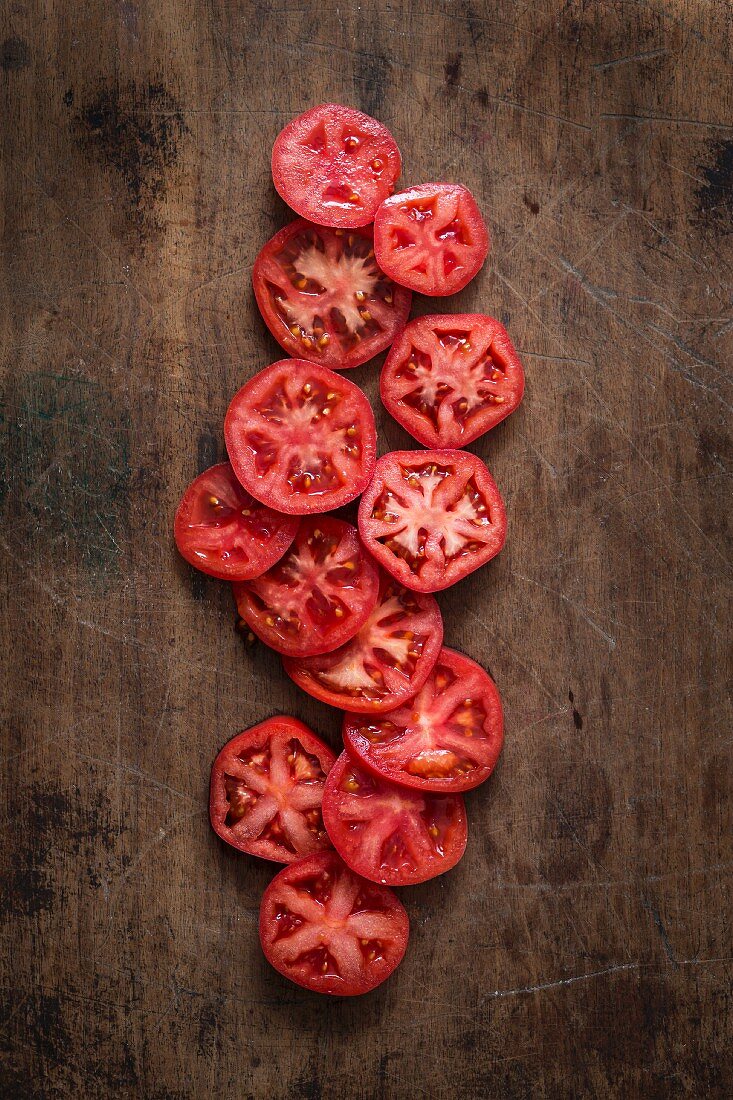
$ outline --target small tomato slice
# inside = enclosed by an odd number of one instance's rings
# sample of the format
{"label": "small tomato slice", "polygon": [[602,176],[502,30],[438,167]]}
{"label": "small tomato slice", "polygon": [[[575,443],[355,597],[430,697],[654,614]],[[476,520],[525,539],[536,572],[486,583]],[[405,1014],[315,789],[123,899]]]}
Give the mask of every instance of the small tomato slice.
{"label": "small tomato slice", "polygon": [[500,697],[495,684],[483,668],[461,653],[443,647],[431,674],[418,695],[406,705],[373,719],[355,714],[345,714],[343,730],[344,743],[348,752],[370,771],[393,782],[424,791],[455,793],[472,789],[487,779],[494,768],[503,744],[503,715]]}
{"label": "small tomato slice", "polygon": [[306,725],[291,717],[279,716],[267,720],[237,735],[223,747],[213,763],[210,785],[210,820],[215,831],[224,841],[243,852],[280,862],[287,863],[331,846],[323,824],[321,804],[326,777],[335,760],[334,754]]}
{"label": "small tomato slice", "polygon": [[377,120],[355,109],[335,104],[321,104],[298,116],[285,126],[275,141],[272,156],[272,171],[275,188],[286,203],[303,217],[322,225],[346,228],[363,226],[372,222],[378,206],[393,190],[401,169],[400,153],[392,134]]}
{"label": "small tomato slice", "polygon": [[433,592],[445,589],[494,557],[502,549],[506,534],[506,513],[499,490],[483,462],[470,452],[451,450],[389,452],[377,461],[374,477],[359,505],[359,530],[365,546],[381,565],[405,586],[419,592]]}
{"label": "small tomato slice", "polygon": [[524,371],[506,329],[493,318],[478,314],[425,315],[410,322],[392,346],[381,373],[381,394],[383,403],[392,416],[423,445],[435,448],[462,448],[509,416],[521,402],[524,390]]}
{"label": "small tomato slice", "polygon": [[364,393],[354,384],[324,367],[303,360],[289,359],[276,362],[253,377],[232,399],[225,418],[224,433],[230,460],[239,481],[255,497],[271,507],[288,514],[322,513],[339,507],[360,495],[373,474],[376,451],[376,430],[372,410]]}
{"label": "small tomato slice", "polygon": [[328,777],[323,798],[323,819],[330,838],[338,852],[350,868],[367,879],[391,886],[402,886],[420,883],[448,871],[459,861],[465,850],[467,839],[467,822],[464,802],[460,795],[443,795],[413,790],[389,781],[371,772],[344,752],[338,758]]}
{"label": "small tomato slice", "polygon": [[319,993],[341,996],[352,996],[368,992],[387,979],[404,957],[409,933],[409,920],[404,907],[389,888],[372,883],[353,873],[335,852],[323,852],[298,861],[280,871],[266,888],[261,903],[259,927],[261,944],[266,958],[279,973],[299,985]]}
{"label": "small tomato slice", "polygon": [[382,574],[378,602],[363,627],[351,640],[332,653],[303,659],[283,658],[285,670],[298,686],[316,698],[342,709],[369,713],[390,710],[413,696],[425,682],[440,650],[443,634],[442,618],[436,601],[432,597],[411,592]]}
{"label": "small tomato slice", "polygon": [[420,293],[432,296],[445,296],[463,289],[482,267],[489,250],[489,234],[471,191],[461,185],[445,183],[429,183],[416,186],[387,198],[377,211],[374,227],[374,245],[377,261],[384,272],[398,283]]}
{"label": "small tomato slice", "polygon": [[265,571],[283,555],[295,537],[299,523],[298,519],[273,510],[252,497],[239,483],[230,464],[222,463],[207,469],[189,485],[178,508],[174,522],[174,536],[179,552],[189,563],[210,576],[233,581],[250,579]]}
{"label": "small tomato slice", "polygon": [[233,586],[238,612],[258,637],[280,653],[290,656],[302,657],[332,651],[350,639],[362,627],[375,605],[379,588],[378,569],[361,545],[356,528],[344,521],[328,516],[303,518],[296,539],[284,556],[270,571],[250,582]]}
{"label": "small tomato slice", "polygon": [[386,349],[406,323],[411,303],[411,292],[393,282],[379,267],[374,257],[372,226],[348,231],[326,228],[299,220],[288,225],[267,242],[256,259],[253,270],[253,286],[259,308],[270,332],[288,353],[339,370],[356,367]]}

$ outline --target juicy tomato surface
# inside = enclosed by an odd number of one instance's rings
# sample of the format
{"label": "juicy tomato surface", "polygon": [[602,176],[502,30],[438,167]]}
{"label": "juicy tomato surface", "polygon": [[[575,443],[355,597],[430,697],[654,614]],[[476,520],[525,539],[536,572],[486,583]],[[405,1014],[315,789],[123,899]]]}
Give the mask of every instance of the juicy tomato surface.
{"label": "juicy tomato surface", "polygon": [[372,226],[348,231],[321,227],[298,219],[278,232],[261,250],[253,267],[253,286],[258,306],[270,332],[289,354],[322,364],[334,370],[350,369],[365,362],[388,347],[407,321],[411,302],[411,292],[388,278],[375,261]]}
{"label": "juicy tomato surface", "polygon": [[478,314],[425,315],[410,322],[392,346],[383,367],[380,381],[382,401],[392,416],[423,445],[435,448],[462,448],[506,418],[520,404],[524,390],[524,370],[505,328],[493,318]]}
{"label": "juicy tomato surface", "polygon": [[506,513],[499,490],[483,462],[472,453],[456,450],[389,452],[377,461],[374,478],[362,497],[359,508],[359,530],[365,546],[381,565],[405,586],[419,592],[433,592],[445,589],[494,557],[502,549],[506,534]]}
{"label": "juicy tomato surface", "polygon": [[306,725],[291,717],[279,716],[267,720],[239,734],[227,743],[217,756],[212,767],[210,786],[210,820],[215,832],[225,841],[241,851],[275,861],[289,863],[299,858],[331,847],[322,819],[321,804],[326,777],[335,760],[334,754]]}
{"label": "juicy tomato surface", "polygon": [[376,604],[379,587],[378,569],[361,545],[356,528],[345,521],[329,516],[303,518],[296,538],[282,559],[270,570],[251,582],[233,586],[238,612],[258,637],[280,653],[290,656],[307,656],[332,651],[350,639],[361,628]]}
{"label": "juicy tomato surface", "polygon": [[487,779],[494,768],[503,744],[503,715],[500,697],[495,684],[483,668],[461,653],[443,647],[430,676],[417,696],[407,704],[386,714],[370,719],[358,714],[345,714],[343,730],[344,743],[348,752],[369,770],[394,782],[424,791],[454,793],[472,789]]}
{"label": "juicy tomato surface", "polygon": [[388,198],[377,211],[374,227],[374,245],[377,261],[384,272],[401,285],[430,296],[444,296],[462,290],[481,268],[489,251],[489,235],[475,200],[469,190],[460,185],[444,183],[430,183],[413,187]]}
{"label": "juicy tomato surface", "polygon": [[296,984],[317,992],[340,996],[350,996],[366,993],[380,984],[392,973],[404,956],[409,934],[409,921],[404,907],[389,888],[375,884],[353,873],[335,853],[328,851],[302,859],[279,872],[265,890],[261,903],[259,927],[261,944],[266,957],[274,968]]}
{"label": "juicy tomato surface", "polygon": [[341,709],[368,713],[390,710],[413,696],[425,682],[440,650],[443,634],[442,618],[436,601],[431,597],[409,591],[383,574],[377,603],[363,627],[351,640],[332,653],[301,659],[283,658],[284,668],[297,685],[314,697]]}
{"label": "juicy tomato surface", "polygon": [[373,474],[376,451],[376,430],[372,410],[363,392],[354,384],[324,367],[300,359],[281,360],[259,372],[234,396],[226,414],[224,432],[229,457],[238,480],[252,495],[271,507],[288,514],[320,513],[337,508],[360,495]]}
{"label": "juicy tomato surface", "polygon": [[378,206],[393,190],[401,169],[400,153],[395,141],[388,129],[375,119],[355,109],[335,104],[321,104],[298,116],[285,126],[274,143],[272,158],[272,171],[275,188],[287,204],[303,217],[322,225],[346,228],[363,226],[372,222]]}
{"label": "juicy tomato surface", "polygon": [[323,798],[323,820],[333,845],[350,868],[367,879],[391,886],[403,886],[422,882],[446,872],[459,861],[465,850],[467,839],[467,822],[464,802],[460,795],[444,795],[419,791],[398,785],[371,772],[344,752],[338,758],[328,777]]}
{"label": "juicy tomato surface", "polygon": [[179,505],[174,522],[174,536],[179,552],[189,563],[210,576],[233,581],[250,579],[265,571],[282,556],[294,539],[299,523],[298,518],[274,511],[252,497],[239,483],[230,464],[222,463],[210,468],[196,478],[188,487]]}

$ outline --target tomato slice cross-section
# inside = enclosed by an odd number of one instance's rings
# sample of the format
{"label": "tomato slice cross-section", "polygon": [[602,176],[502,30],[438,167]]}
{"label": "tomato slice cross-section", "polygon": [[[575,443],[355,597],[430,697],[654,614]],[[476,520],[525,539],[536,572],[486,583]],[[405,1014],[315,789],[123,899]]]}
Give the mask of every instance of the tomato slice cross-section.
{"label": "tomato slice cross-section", "polygon": [[280,871],[266,888],[261,903],[259,929],[264,954],[273,967],[292,982],[316,992],[340,996],[351,996],[369,992],[388,978],[403,958],[409,934],[409,921],[404,907],[389,888],[370,882],[351,871],[335,852],[322,852],[294,863]]}

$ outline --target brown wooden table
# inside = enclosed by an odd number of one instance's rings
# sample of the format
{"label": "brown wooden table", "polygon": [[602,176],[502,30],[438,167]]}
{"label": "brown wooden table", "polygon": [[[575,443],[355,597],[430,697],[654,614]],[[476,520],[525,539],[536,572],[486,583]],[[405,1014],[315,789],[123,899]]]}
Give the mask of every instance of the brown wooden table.
{"label": "brown wooden table", "polygon": [[[725,2],[455,2],[432,0],[232,2],[6,0],[0,37],[2,128],[2,450],[3,766],[1,1095],[9,1097],[312,1098],[731,1096],[732,849],[727,524],[729,513],[733,126],[730,6]],[[488,216],[494,244],[487,270],[445,309],[489,311],[507,324],[527,366],[528,392],[520,412],[472,448],[487,461],[507,498],[508,546],[495,562],[441,597],[448,641],[490,668],[506,700],[506,749],[493,780],[468,798],[471,832],[466,857],[450,876],[403,893],[413,923],[408,957],[391,982],[363,1000],[327,1002],[283,982],[262,959],[255,930],[260,896],[274,869],[225,849],[210,832],[205,804],[210,763],[221,743],[273,711],[294,713],[337,744],[339,715],[296,691],[272,652],[242,644],[227,587],[197,575],[177,557],[170,538],[173,509],[191,476],[223,455],[222,415],[237,386],[280,354],[254,307],[248,276],[258,248],[289,216],[270,185],[269,148],[286,119],[324,98],[353,103],[387,122],[404,151],[404,182],[449,178],[468,184]],[[351,375],[373,398],[384,451],[411,443],[379,406],[376,361]]]}

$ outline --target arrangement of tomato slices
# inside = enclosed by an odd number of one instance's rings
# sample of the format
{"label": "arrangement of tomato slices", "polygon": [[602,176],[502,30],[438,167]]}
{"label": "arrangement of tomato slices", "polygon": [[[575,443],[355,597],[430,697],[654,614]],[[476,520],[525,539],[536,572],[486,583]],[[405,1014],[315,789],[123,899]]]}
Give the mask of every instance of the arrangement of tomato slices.
{"label": "arrangement of tomato slices", "polygon": [[[443,644],[444,624],[434,594],[492,560],[505,543],[507,514],[498,488],[482,459],[461,449],[515,411],[525,391],[522,365],[503,325],[486,314],[430,314],[408,322],[413,291],[443,296],[461,290],[479,271],[489,251],[489,233],[470,190],[456,183],[427,183],[393,194],[402,163],[394,138],[382,124],[352,108],[323,103],[290,121],[275,140],[272,158],[274,187],[300,217],[280,230],[260,251],[253,268],[254,295],[267,327],[291,358],[272,363],[244,382],[225,412],[224,435],[229,460],[199,475],[184,493],[173,524],[176,545],[188,563],[231,584],[241,627],[280,654],[286,675],[306,693],[343,712],[341,756],[294,716],[275,715],[237,734],[218,752],[211,770],[209,811],[214,833],[239,852],[284,864],[262,896],[259,929],[263,952],[276,971],[299,986],[333,996],[360,995],[378,987],[402,961],[410,932],[407,912],[390,888],[409,887],[450,871],[465,853],[469,828],[462,794],[490,778],[504,742],[502,704],[494,681],[479,664]],[[364,392],[341,374],[389,348],[379,381],[384,406],[427,450],[389,452],[378,459],[375,418]],[[358,499],[358,528],[332,512]]]}

